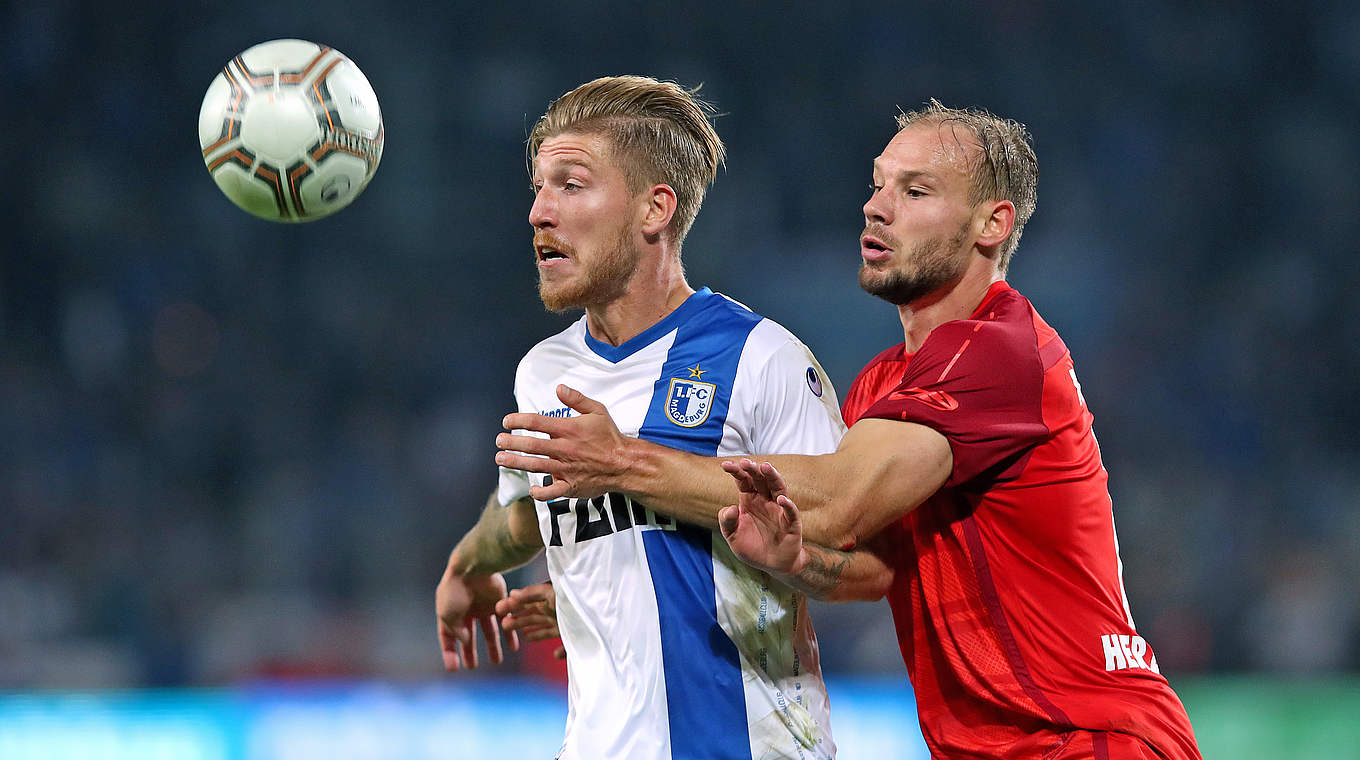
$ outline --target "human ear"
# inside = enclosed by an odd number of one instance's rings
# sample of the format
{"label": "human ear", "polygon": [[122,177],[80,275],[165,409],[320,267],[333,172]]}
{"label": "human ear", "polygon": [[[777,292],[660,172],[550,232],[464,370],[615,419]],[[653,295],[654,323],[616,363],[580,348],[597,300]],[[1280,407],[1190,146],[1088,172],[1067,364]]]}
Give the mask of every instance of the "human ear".
{"label": "human ear", "polygon": [[984,221],[982,229],[977,239],[977,245],[984,247],[995,247],[1004,242],[1010,235],[1014,228],[1016,212],[1014,204],[1009,199],[990,203],[990,212]]}
{"label": "human ear", "polygon": [[669,225],[674,216],[678,201],[675,191],[668,184],[656,184],[651,187],[645,196],[646,202],[646,209],[643,217],[641,231],[646,235],[651,236],[659,234]]}

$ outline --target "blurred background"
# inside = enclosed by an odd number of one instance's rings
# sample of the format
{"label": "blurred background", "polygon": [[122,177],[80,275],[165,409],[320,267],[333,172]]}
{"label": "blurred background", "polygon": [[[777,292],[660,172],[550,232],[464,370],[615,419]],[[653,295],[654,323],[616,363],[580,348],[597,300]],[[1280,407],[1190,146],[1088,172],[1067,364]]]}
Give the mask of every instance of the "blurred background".
{"label": "blurred background", "polygon": [[[842,393],[865,360],[902,338],[893,308],[859,292],[854,277],[871,161],[894,132],[893,115],[935,96],[949,105],[983,107],[1030,125],[1042,169],[1038,204],[1009,276],[1070,345],[1105,452],[1132,611],[1190,712],[1208,756],[1354,756],[1360,707],[1360,406],[1349,395],[1360,380],[1360,321],[1344,317],[1345,299],[1360,283],[1355,210],[1360,204],[1360,5],[1320,0],[1291,4],[1044,0],[947,3],[427,3],[226,4],[10,0],[0,5],[0,100],[5,116],[0,243],[0,757],[22,757],[35,719],[61,736],[73,694],[114,716],[109,733],[146,714],[246,714],[256,698],[315,711],[352,697],[399,705],[415,733],[457,720],[448,700],[527,710],[554,750],[561,731],[560,672],[536,646],[498,668],[446,677],[434,640],[433,591],[450,548],[474,521],[496,478],[491,458],[519,356],[578,316],[545,314],[535,295],[523,140],[552,97],[601,74],[642,73],[696,85],[717,105],[730,156],[684,248],[690,282],[725,292],[785,324],[811,346]],[[370,78],[383,108],[388,143],[378,175],[350,209],[294,227],[254,220],[229,203],[206,174],[194,133],[203,91],[229,57],[279,36],[314,40],[346,52]],[[814,609],[828,678],[844,686],[844,704],[898,705],[902,724],[915,724],[886,604]],[[167,749],[159,757],[273,756],[237,739],[218,755]],[[508,682],[545,696],[543,705],[504,695]],[[530,584],[546,574],[533,565],[511,580]]]}

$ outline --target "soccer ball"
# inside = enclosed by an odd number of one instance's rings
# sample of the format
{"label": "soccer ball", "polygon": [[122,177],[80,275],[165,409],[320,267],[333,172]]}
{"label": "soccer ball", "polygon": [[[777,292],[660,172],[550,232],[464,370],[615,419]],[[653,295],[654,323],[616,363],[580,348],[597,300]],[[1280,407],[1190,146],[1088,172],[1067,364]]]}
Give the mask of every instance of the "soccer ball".
{"label": "soccer ball", "polygon": [[297,39],[279,39],[252,46],[227,63],[208,88],[199,115],[199,133],[203,159],[216,184],[237,206],[254,215],[271,221],[292,222],[308,221],[334,213],[352,202],[371,179],[381,159],[384,143],[383,123],[375,91],[358,67],[344,55],[329,47]]}

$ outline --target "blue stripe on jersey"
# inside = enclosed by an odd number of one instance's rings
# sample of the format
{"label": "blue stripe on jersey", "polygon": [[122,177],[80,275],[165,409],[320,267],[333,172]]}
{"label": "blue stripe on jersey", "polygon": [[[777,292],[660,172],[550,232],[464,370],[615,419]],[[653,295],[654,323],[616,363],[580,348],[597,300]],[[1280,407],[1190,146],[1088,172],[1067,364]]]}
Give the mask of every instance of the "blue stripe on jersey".
{"label": "blue stripe on jersey", "polygon": [[[750,331],[761,321],[761,317],[719,295],[696,293],[685,305],[704,297],[701,309],[697,309],[680,325],[654,389],[654,394],[637,437],[701,455],[715,455],[722,437],[737,366]],[[673,380],[691,380],[716,386],[707,419],[693,427],[684,427],[672,421],[666,412]]]}
{"label": "blue stripe on jersey", "polygon": [[678,524],[676,530],[647,530],[642,535],[657,599],[672,760],[749,760],[751,752],[739,650],[717,623],[712,547],[714,533],[691,525]]}
{"label": "blue stripe on jersey", "polygon": [[[650,530],[642,534],[657,597],[672,753],[675,760],[729,760],[750,758],[750,743],[739,651],[718,624],[712,550],[713,532],[680,523],[674,531]],[[700,454],[715,455],[722,438],[737,366],[750,332],[762,318],[726,299],[705,291],[690,297],[698,308],[684,316],[658,380],[639,438]],[[692,367],[703,372],[698,381],[716,386],[706,420],[692,427],[682,427],[666,414],[673,379],[690,380]]]}

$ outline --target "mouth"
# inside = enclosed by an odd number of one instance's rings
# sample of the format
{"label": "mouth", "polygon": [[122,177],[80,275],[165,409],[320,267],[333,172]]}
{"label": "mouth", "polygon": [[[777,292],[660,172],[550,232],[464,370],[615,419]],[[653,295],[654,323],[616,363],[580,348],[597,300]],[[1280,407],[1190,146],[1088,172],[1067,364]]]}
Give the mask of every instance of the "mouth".
{"label": "mouth", "polygon": [[533,245],[539,266],[550,266],[557,262],[566,260],[570,258],[570,248],[561,242],[551,238],[542,237],[536,238]]}
{"label": "mouth", "polygon": [[861,255],[863,259],[871,261],[883,261],[890,257],[892,249],[886,245],[883,241],[876,237],[871,235],[865,235],[860,238],[861,246]]}

